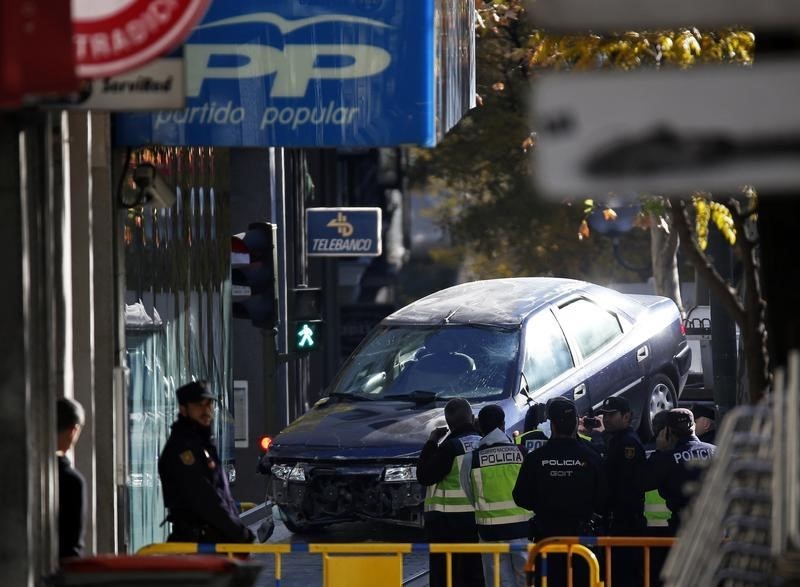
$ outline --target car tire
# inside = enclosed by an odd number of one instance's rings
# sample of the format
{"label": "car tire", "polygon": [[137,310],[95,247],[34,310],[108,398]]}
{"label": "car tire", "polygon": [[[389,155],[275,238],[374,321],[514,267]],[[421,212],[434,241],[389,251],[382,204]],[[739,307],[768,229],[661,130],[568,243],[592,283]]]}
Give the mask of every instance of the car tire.
{"label": "car tire", "polygon": [[677,396],[674,385],[670,378],[662,373],[658,373],[650,377],[647,382],[645,400],[643,407],[639,429],[639,433],[642,438],[647,441],[653,438],[652,418],[657,412],[674,408],[678,406]]}

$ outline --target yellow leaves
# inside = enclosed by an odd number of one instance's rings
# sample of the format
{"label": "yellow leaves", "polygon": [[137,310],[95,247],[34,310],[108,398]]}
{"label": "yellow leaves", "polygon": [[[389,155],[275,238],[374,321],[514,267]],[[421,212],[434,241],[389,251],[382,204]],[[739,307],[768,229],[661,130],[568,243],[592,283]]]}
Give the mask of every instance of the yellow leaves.
{"label": "yellow leaves", "polygon": [[725,205],[708,199],[701,194],[695,194],[692,199],[695,211],[695,232],[698,246],[703,251],[707,248],[709,225],[712,222],[731,246],[735,245],[736,239],[736,231],[733,219],[730,211]]}
{"label": "yellow leaves", "polygon": [[703,251],[707,248],[708,240],[708,229],[710,214],[710,210],[707,201],[703,198],[699,196],[694,196],[692,200],[695,208],[695,232],[698,246]]}
{"label": "yellow leaves", "polygon": [[615,221],[617,218],[617,214],[614,210],[610,208],[607,208],[603,210],[602,214],[605,221]]}
{"label": "yellow leaves", "polygon": [[590,231],[587,220],[585,218],[581,223],[578,233],[578,239],[581,240],[588,239],[590,235]]}
{"label": "yellow leaves", "polygon": [[708,206],[711,208],[711,218],[718,229],[722,234],[726,240],[731,246],[735,244],[736,240],[736,232],[734,222],[729,209],[721,203],[711,201]]}
{"label": "yellow leaves", "polygon": [[698,62],[718,62],[728,60],[748,64],[752,62],[755,37],[748,31],[725,29],[721,31],[700,31],[688,28],[669,31],[626,32],[620,35],[551,35],[539,30],[532,31],[523,49],[527,51],[528,58],[521,56],[518,47],[509,53],[515,61],[526,61],[528,66],[536,68],[573,69],[594,69],[599,67],[631,69],[644,65],[672,64],[681,67],[688,67]]}

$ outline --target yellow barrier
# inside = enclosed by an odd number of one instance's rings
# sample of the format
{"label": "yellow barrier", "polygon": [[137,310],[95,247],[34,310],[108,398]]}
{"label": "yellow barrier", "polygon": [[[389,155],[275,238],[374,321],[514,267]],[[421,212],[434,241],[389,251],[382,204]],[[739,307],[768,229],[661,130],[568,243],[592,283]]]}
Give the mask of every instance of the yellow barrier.
{"label": "yellow barrier", "polygon": [[[534,570],[536,556],[546,557],[548,553],[566,553],[568,558],[568,586],[572,586],[571,558],[575,553],[585,559],[590,569],[590,587],[611,587],[611,547],[640,547],[645,549],[644,587],[649,587],[650,547],[671,547],[675,538],[637,537],[553,537],[532,544],[486,543],[453,544],[449,543],[326,543],[210,544],[186,543],[162,543],[145,546],[138,551],[137,555],[178,554],[272,554],[275,558],[275,574],[276,587],[280,586],[282,578],[282,555],[294,553],[322,554],[324,587],[357,587],[374,584],[374,577],[381,577],[381,586],[402,585],[402,555],[413,553],[437,553],[446,555],[446,568],[447,586],[452,587],[452,554],[492,554],[494,559],[494,586],[500,586],[499,559],[501,554],[525,550],[529,553],[525,571],[531,574]],[[605,550],[605,584],[600,579],[599,561],[589,547],[602,546]],[[360,583],[362,577],[369,582]]]}
{"label": "yellow barrier", "polygon": [[[546,552],[568,552],[568,587],[572,587],[572,577],[571,550],[578,546],[585,548],[595,546],[602,547],[604,551],[605,573],[605,583],[599,582],[599,574],[595,582],[590,577],[590,587],[597,585],[605,587],[612,587],[612,568],[611,551],[613,547],[644,548],[644,587],[650,587],[650,548],[670,548],[675,542],[675,538],[669,537],[581,537],[575,536],[573,537],[554,537],[545,539],[531,545],[526,566],[526,573],[533,573],[535,569],[535,560],[537,556],[546,557]],[[542,587],[547,587],[545,582]],[[596,557],[592,554],[596,562]]]}

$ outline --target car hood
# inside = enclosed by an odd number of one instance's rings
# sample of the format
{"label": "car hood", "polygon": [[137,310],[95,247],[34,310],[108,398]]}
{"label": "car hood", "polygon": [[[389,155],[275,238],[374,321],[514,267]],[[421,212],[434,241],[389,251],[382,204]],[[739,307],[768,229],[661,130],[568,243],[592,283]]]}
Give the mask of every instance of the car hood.
{"label": "car hood", "polygon": [[443,402],[428,403],[420,405],[410,401],[356,401],[323,398],[314,408],[298,419],[276,436],[268,454],[269,458],[307,458],[322,459],[355,458],[416,457],[433,429],[445,425]]}

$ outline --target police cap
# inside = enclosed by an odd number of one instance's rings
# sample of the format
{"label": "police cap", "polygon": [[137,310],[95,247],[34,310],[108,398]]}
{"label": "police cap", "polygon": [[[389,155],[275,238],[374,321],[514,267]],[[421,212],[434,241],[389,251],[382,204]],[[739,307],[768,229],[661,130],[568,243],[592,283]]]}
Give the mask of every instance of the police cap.
{"label": "police cap", "polygon": [[694,418],[705,417],[711,420],[715,420],[715,411],[713,407],[706,405],[701,404],[697,404],[693,406],[692,411]]}
{"label": "police cap", "polygon": [[193,381],[178,388],[176,392],[178,403],[184,405],[190,403],[200,402],[204,399],[209,399],[216,400],[216,397],[209,388],[207,382],[203,381]]}
{"label": "police cap", "polygon": [[605,399],[603,402],[599,412],[606,413],[619,412],[623,414],[631,412],[630,402],[625,398],[618,396],[613,396]]}
{"label": "police cap", "polygon": [[684,434],[690,434],[694,429],[694,418],[691,410],[684,408],[673,408],[669,413],[667,422],[667,426],[674,432]]}
{"label": "police cap", "polygon": [[577,410],[574,402],[563,396],[553,398],[549,401],[547,407],[548,419],[552,421],[561,422],[565,422],[577,418]]}

